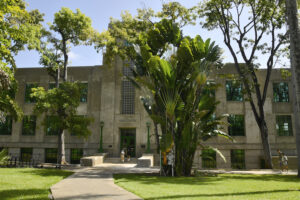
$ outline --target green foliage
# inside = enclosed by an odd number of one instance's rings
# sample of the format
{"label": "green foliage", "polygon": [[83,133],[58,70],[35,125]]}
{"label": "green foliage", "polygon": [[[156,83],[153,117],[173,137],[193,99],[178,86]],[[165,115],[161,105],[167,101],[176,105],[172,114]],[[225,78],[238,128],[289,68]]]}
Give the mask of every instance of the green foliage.
{"label": "green foliage", "polygon": [[26,3],[22,0],[1,0],[0,3],[0,69],[0,120],[4,119],[6,115],[11,115],[16,120],[20,120],[22,116],[22,112],[20,108],[14,100],[14,96],[17,91],[17,83],[14,77],[14,72],[16,67],[14,58],[13,56],[18,54],[18,52],[25,49],[26,45],[28,49],[38,49],[40,44],[40,39],[42,35],[42,27],[41,23],[43,20],[43,15],[36,10],[28,12],[26,9]]}
{"label": "green foliage", "polygon": [[0,0],[0,31],[1,29],[0,38],[0,60],[16,68],[13,55],[16,55],[20,50],[24,50],[26,43],[29,49],[35,49],[39,47],[40,42],[40,38],[42,34],[42,28],[41,21],[43,21],[43,15],[36,10],[28,12],[26,9],[26,3],[22,0]]}
{"label": "green foliage", "polygon": [[[218,125],[222,124],[221,117],[213,117],[218,102],[206,92],[210,89],[206,82],[209,71],[215,69],[217,65],[221,65],[220,52],[219,47],[209,40],[204,40],[199,36],[192,38],[183,36],[180,27],[181,22],[187,24],[180,19],[185,15],[177,15],[177,9],[180,4],[174,3],[176,9],[171,9],[170,13],[163,11],[164,14],[159,14],[162,19],[154,23],[150,23],[139,16],[133,17],[128,13],[119,21],[115,20],[111,21],[109,30],[103,34],[109,35],[109,40],[106,40],[106,52],[107,60],[112,60],[116,55],[133,61],[136,68],[133,70],[134,78],[127,78],[140,88],[143,88],[150,92],[151,96],[146,96],[141,99],[147,112],[149,113],[154,123],[160,124],[162,131],[161,149],[167,152],[172,149],[175,150],[175,166],[177,175],[190,175],[195,152],[200,143],[218,134],[226,135],[227,134],[217,130]],[[172,8],[169,3],[165,8]],[[124,44],[123,40],[129,42]]]}
{"label": "green foliage", "polygon": [[[86,128],[91,124],[92,119],[87,117],[81,117],[77,116],[77,108],[80,102],[80,87],[79,83],[63,82],[65,83],[61,83],[59,88],[54,88],[46,91],[43,87],[34,88],[32,91],[31,97],[33,97],[37,100],[34,108],[34,112],[36,115],[40,115],[44,113],[50,116],[56,116],[56,120],[52,120],[51,127],[52,129],[59,130],[59,133],[67,129],[71,132],[79,136],[85,137],[89,136],[91,132]],[[47,119],[45,116],[43,124],[47,126]]]}
{"label": "green foliage", "polygon": [[8,152],[8,150],[6,149],[2,149],[4,150],[0,151],[0,165],[9,159]]}
{"label": "green foliage", "polygon": [[10,68],[4,63],[0,61],[0,121],[4,121],[5,120],[5,116],[8,115],[12,116],[14,120],[20,120],[22,117],[23,113],[21,109],[18,105],[14,100],[18,87],[17,85],[17,81],[15,80],[13,70]]}

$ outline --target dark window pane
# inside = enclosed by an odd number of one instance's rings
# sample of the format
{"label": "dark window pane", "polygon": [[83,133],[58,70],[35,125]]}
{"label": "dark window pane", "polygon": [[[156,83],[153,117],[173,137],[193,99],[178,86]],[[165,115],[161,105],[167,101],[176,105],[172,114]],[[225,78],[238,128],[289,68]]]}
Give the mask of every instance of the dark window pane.
{"label": "dark window pane", "polygon": [[57,163],[57,148],[46,148],[45,151],[45,162],[48,163]]}
{"label": "dark window pane", "polygon": [[289,92],[288,83],[281,82],[279,83],[273,83],[273,92],[274,102],[289,102]]}
{"label": "dark window pane", "polygon": [[70,158],[71,164],[80,164],[80,159],[82,158],[83,154],[83,149],[71,149],[71,160]]}
{"label": "dark window pane", "polygon": [[228,134],[232,136],[245,136],[244,118],[244,115],[229,115],[228,120],[229,125],[228,128]]}
{"label": "dark window pane", "polygon": [[53,135],[59,135],[59,127],[60,123],[58,122],[60,122],[58,117],[56,116],[47,116],[46,119],[46,135],[50,136]]}
{"label": "dark window pane", "polygon": [[35,98],[30,97],[31,92],[32,93],[31,89],[34,88],[38,87],[38,84],[34,83],[29,83],[31,84],[26,84],[25,91],[25,102],[28,103],[34,103],[36,102]]}
{"label": "dark window pane", "polygon": [[86,103],[87,102],[88,94],[88,83],[79,83],[80,89],[80,102]]}
{"label": "dark window pane", "polygon": [[48,88],[49,89],[57,88],[56,87],[56,83],[49,83]]}
{"label": "dark window pane", "polygon": [[205,149],[203,150],[202,151],[202,168],[216,168],[216,152],[214,150],[210,149]]}
{"label": "dark window pane", "polygon": [[289,115],[277,115],[276,118],[276,128],[278,136],[293,136],[292,123],[291,116]]}
{"label": "dark window pane", "polygon": [[10,116],[6,116],[5,121],[0,121],[0,135],[11,135],[12,131],[12,118]]}
{"label": "dark window pane", "polygon": [[245,169],[245,151],[243,150],[231,150],[231,167],[234,169]]}
{"label": "dark window pane", "polygon": [[36,116],[30,115],[32,116],[24,116],[23,121],[22,131],[22,135],[35,135],[36,121]]}
{"label": "dark window pane", "polygon": [[21,160],[24,162],[30,162],[32,158],[33,150],[32,148],[21,148]]}
{"label": "dark window pane", "polygon": [[226,95],[227,101],[243,101],[242,84],[238,81],[226,81]]}

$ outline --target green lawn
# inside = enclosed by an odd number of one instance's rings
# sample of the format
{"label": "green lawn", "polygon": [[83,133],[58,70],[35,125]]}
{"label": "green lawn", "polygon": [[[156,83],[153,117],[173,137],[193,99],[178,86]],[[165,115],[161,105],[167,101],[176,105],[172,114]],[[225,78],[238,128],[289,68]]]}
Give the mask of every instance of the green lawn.
{"label": "green lawn", "polygon": [[65,178],[73,173],[71,172],[61,170],[49,169],[22,168],[0,168],[0,200],[23,199],[31,200],[36,199],[48,199],[49,192],[50,186],[58,182],[64,178]]}
{"label": "green lawn", "polygon": [[162,199],[181,199],[179,200],[188,199],[201,199],[232,200],[296,200],[300,199],[300,180],[295,177],[297,176],[281,175],[248,175],[220,174],[216,176],[183,177],[178,177],[174,178],[170,177],[163,177],[152,175],[124,174],[114,175],[116,184],[126,189],[147,200]]}

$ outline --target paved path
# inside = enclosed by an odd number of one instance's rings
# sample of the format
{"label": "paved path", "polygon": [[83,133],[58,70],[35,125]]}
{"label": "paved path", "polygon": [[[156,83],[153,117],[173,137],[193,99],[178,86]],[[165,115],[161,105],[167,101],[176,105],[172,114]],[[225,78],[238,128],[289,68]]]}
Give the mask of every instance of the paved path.
{"label": "paved path", "polygon": [[159,169],[155,168],[135,168],[135,164],[102,164],[101,166],[90,168],[86,168],[74,169],[75,173],[69,177],[63,180],[51,187],[52,196],[56,200],[81,200],[85,199],[96,200],[100,199],[103,200],[140,200],[141,198],[125,190],[114,184],[112,175],[115,173],[151,173],[158,172]]}

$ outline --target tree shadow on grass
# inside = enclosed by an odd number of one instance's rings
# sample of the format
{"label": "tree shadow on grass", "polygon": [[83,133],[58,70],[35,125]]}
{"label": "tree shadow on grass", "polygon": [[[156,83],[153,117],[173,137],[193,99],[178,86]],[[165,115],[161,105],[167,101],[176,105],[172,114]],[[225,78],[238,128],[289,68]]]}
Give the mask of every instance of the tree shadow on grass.
{"label": "tree shadow on grass", "polygon": [[160,183],[173,184],[192,185],[211,184],[216,183],[220,181],[227,180],[250,181],[256,181],[260,182],[260,181],[264,182],[269,181],[288,182],[295,183],[300,183],[300,179],[293,175],[255,175],[233,174],[222,174],[215,176],[209,176],[187,177],[165,177],[157,175],[149,174],[114,174],[114,178],[117,183],[133,182],[138,182],[142,184],[162,184]]}
{"label": "tree shadow on grass", "polygon": [[35,175],[42,176],[49,176],[53,177],[57,176],[65,178],[73,174],[73,172],[63,170],[55,169],[42,169],[32,168],[32,170],[26,170],[22,171],[22,173]]}
{"label": "tree shadow on grass", "polygon": [[169,199],[192,198],[199,198],[204,197],[202,198],[214,197],[218,197],[235,196],[241,196],[246,195],[244,196],[263,194],[275,193],[290,192],[295,191],[300,192],[299,190],[270,190],[268,191],[259,191],[247,192],[229,193],[210,194],[202,194],[184,195],[177,195],[161,196],[157,197],[145,198],[145,200],[149,200],[164,199]]}
{"label": "tree shadow on grass", "polygon": [[285,182],[300,183],[300,179],[295,175],[259,175],[235,174],[232,174],[228,175],[223,175],[224,178],[229,179],[235,180],[239,180],[243,181],[243,180],[247,181],[251,180],[260,181],[272,181]]}
{"label": "tree shadow on grass", "polygon": [[49,191],[46,189],[11,189],[7,190],[0,190],[0,198],[1,200],[16,199],[24,199],[28,200],[39,199],[48,199],[48,197]]}
{"label": "tree shadow on grass", "polygon": [[137,182],[141,183],[142,184],[152,184],[152,185],[164,183],[168,184],[185,185],[195,185],[208,184],[212,184],[215,182],[223,181],[224,177],[219,177],[217,176],[213,177],[209,176],[191,177],[166,177],[157,175],[149,174],[114,174],[113,176],[115,180],[116,183]]}

